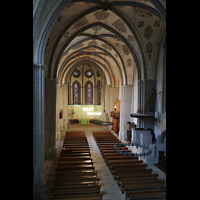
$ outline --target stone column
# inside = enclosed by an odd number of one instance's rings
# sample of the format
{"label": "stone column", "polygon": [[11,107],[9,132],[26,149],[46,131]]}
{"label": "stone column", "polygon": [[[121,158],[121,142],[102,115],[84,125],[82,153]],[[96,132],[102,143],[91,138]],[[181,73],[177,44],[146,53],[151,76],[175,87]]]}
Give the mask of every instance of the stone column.
{"label": "stone column", "polygon": [[[114,111],[114,88],[111,87],[110,90],[110,100],[109,98],[110,104],[110,112],[108,114],[109,114],[109,118],[110,117],[110,113],[112,111]],[[112,121],[112,118],[109,119]]]}
{"label": "stone column", "polygon": [[[143,80],[139,79],[138,80],[138,107],[137,112],[138,110],[137,114],[143,114]],[[137,129],[138,127],[142,128],[143,127],[142,124],[142,120],[143,119],[139,118],[137,120]]]}
{"label": "stone column", "polygon": [[63,124],[62,128],[67,128],[68,120],[68,85],[66,84],[62,84],[62,103],[63,115],[62,124]]}
{"label": "stone column", "polygon": [[59,97],[59,104],[58,113],[59,127],[59,133],[60,135],[60,130],[64,129],[63,128],[63,116],[61,120],[60,118],[60,114],[59,116],[61,109],[63,112],[63,92],[64,94],[63,90],[63,86],[61,83],[59,86],[59,95],[58,93]]}
{"label": "stone column", "polygon": [[119,88],[116,88],[110,87],[110,99],[109,97],[110,103],[110,109],[108,114],[109,116],[110,121],[112,121],[112,118],[110,116],[110,112],[113,111],[114,111],[114,101],[119,100]]}
{"label": "stone column", "polygon": [[131,120],[129,116],[129,115],[131,112],[132,93],[132,89],[133,85],[121,85],[121,92],[120,109],[120,124],[119,139],[127,139],[127,131],[129,127],[129,126],[127,122],[130,122]]}
{"label": "stone column", "polygon": [[102,110],[101,111],[102,115],[101,120],[104,120],[102,119],[103,115],[104,107],[105,105],[104,104],[105,100],[104,102],[105,94],[104,93],[105,89],[103,88],[105,87],[102,83],[101,88],[101,102]]}
{"label": "stone column", "polygon": [[56,155],[56,150],[55,146],[56,138],[56,96],[57,86],[57,82],[55,78],[45,78],[45,159],[49,159],[55,157]]}
{"label": "stone column", "polygon": [[56,146],[55,148],[56,140],[56,116],[57,118],[56,111],[56,105],[57,89],[57,79],[53,78],[51,78],[51,92],[50,96],[51,100],[50,109],[50,117],[49,115],[50,119],[50,144],[51,156],[52,158],[56,156]]}
{"label": "stone column", "polygon": [[[108,117],[110,114],[110,90],[111,86],[109,85],[105,85],[105,87],[103,88],[105,88],[104,92],[105,96],[104,95],[105,101],[105,112]],[[105,117],[103,120],[106,121],[106,117],[107,116],[103,116]]]}
{"label": "stone column", "polygon": [[[151,80],[145,79],[144,82],[144,100],[144,114],[150,114],[155,115],[155,107],[156,93],[156,82],[155,80]],[[150,128],[154,130],[154,126],[155,120],[154,118],[145,118],[143,119],[144,123],[143,127],[146,131],[146,129]]]}
{"label": "stone column", "polygon": [[85,99],[85,94],[86,96],[85,92],[85,88],[82,84],[81,88],[82,90],[81,89],[82,95],[81,93],[82,99],[81,104],[84,105],[86,104]]}
{"label": "stone column", "polygon": [[72,104],[71,101],[71,87],[69,83],[68,85],[68,105]]}
{"label": "stone column", "polygon": [[45,190],[44,171],[44,69],[45,65],[39,65],[33,64],[33,200],[44,200],[45,198]]}
{"label": "stone column", "polygon": [[[155,88],[156,83],[155,80],[151,80],[141,79],[142,80],[138,80],[138,113],[141,114],[154,114],[155,112],[155,102],[156,92]],[[143,128],[145,129],[150,128],[154,129],[154,118],[138,118],[137,123],[137,128]]]}
{"label": "stone column", "polygon": [[56,80],[56,140],[59,140],[60,138],[60,123],[59,114],[60,100],[60,93],[61,93],[59,85],[57,81],[57,78]]}

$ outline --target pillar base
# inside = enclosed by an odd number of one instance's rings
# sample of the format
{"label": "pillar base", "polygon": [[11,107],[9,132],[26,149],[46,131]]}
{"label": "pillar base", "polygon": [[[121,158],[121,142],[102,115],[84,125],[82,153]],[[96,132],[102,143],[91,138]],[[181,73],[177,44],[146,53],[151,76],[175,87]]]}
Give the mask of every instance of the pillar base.
{"label": "pillar base", "polygon": [[46,190],[45,192],[46,187],[46,183],[44,182],[41,183],[33,184],[33,200],[46,200],[46,194],[45,196]]}
{"label": "pillar base", "polygon": [[120,130],[119,132],[118,139],[122,139],[123,134]]}
{"label": "pillar base", "polygon": [[51,150],[52,149],[50,149],[45,152],[45,160],[51,159],[56,157],[57,155],[57,149],[55,148]]}

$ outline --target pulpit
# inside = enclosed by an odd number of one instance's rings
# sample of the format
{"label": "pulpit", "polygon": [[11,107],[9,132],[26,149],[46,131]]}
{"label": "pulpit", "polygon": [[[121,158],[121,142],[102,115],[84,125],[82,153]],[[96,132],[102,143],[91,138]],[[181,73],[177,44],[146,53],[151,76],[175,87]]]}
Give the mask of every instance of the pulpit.
{"label": "pulpit", "polygon": [[143,128],[135,128],[137,129],[133,129],[132,132],[132,139],[131,143],[132,142],[140,143],[141,145],[152,144],[152,138],[151,131],[149,130],[143,130]]}

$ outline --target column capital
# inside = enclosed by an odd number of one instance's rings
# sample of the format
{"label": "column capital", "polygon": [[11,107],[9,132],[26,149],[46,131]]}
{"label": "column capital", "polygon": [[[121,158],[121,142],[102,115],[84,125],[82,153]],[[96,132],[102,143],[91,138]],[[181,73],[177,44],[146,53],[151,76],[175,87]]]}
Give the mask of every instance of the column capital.
{"label": "column capital", "polygon": [[43,69],[47,66],[46,65],[42,64],[37,64],[33,63],[33,68],[36,68]]}
{"label": "column capital", "polygon": [[59,84],[59,79],[57,78],[51,78],[50,77],[51,81],[53,81],[57,84]]}

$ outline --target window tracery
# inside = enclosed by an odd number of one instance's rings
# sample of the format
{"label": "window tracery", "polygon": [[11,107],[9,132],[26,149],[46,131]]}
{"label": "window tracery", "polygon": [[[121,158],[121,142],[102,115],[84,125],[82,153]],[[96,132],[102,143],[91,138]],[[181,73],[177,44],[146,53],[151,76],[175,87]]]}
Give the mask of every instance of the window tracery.
{"label": "window tracery", "polygon": [[78,85],[76,82],[74,85],[74,105],[77,105],[78,103]]}
{"label": "window tracery", "polygon": [[91,99],[92,95],[91,91],[92,89],[90,82],[87,86],[87,105],[91,105],[91,103],[92,97]]}

